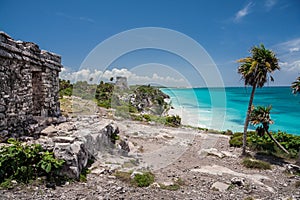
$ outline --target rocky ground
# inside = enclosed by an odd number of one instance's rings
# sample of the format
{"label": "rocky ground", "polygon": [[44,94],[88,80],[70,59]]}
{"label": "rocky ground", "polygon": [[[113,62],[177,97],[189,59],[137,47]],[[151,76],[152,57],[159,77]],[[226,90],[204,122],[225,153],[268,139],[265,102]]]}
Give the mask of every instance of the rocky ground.
{"label": "rocky ground", "polygon": [[[272,170],[258,170],[245,168],[241,163],[243,158],[239,157],[242,149],[229,147],[229,136],[209,133],[190,128],[174,128],[143,122],[113,119],[110,111],[101,109],[94,113],[87,112],[82,116],[77,113],[67,122],[60,124],[60,127],[76,127],[73,131],[94,131],[112,122],[119,127],[120,137],[127,140],[130,148],[128,156],[112,153],[103,152],[98,154],[97,161],[90,167],[91,172],[87,177],[87,182],[68,182],[64,185],[51,189],[37,183],[24,186],[18,186],[13,189],[0,191],[0,199],[101,199],[226,199],[300,199],[300,188],[295,186],[300,183],[300,177],[292,175],[286,173],[286,167],[290,162],[282,161],[267,157],[257,157],[257,159],[266,160],[272,164]],[[148,187],[143,188],[135,187],[118,179],[114,174],[115,170],[128,171],[137,171],[150,170],[155,176],[155,183]],[[180,187],[173,191],[161,188],[160,184],[172,186],[179,179],[181,183]]]}

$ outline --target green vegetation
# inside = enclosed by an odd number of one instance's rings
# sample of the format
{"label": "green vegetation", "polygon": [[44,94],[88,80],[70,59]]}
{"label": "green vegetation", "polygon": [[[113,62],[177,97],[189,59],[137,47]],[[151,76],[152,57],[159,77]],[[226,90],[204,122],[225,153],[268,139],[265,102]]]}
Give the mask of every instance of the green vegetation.
{"label": "green vegetation", "polygon": [[63,96],[71,96],[73,91],[73,84],[70,83],[70,80],[67,80],[59,79],[59,94],[60,98],[63,98]]}
{"label": "green vegetation", "polygon": [[[277,147],[277,146],[268,135],[260,135],[253,131],[247,133],[247,145],[251,150],[258,151],[263,151],[267,153],[268,154],[273,155],[278,157],[282,157],[282,156],[286,157],[288,155],[282,155],[282,150]],[[296,158],[300,147],[300,136],[284,133],[286,132],[284,132],[279,131],[274,133],[270,133],[289,153],[288,158]],[[230,146],[237,147],[242,147],[243,141],[243,133],[241,133],[237,132],[232,135],[229,142]]]}
{"label": "green vegetation", "polygon": [[[278,131],[278,133],[269,133],[269,125],[273,123],[270,117],[271,106],[266,107],[258,106],[253,108],[251,113],[249,119],[253,125],[258,125],[255,132],[247,132],[247,144],[252,150],[263,151],[267,152],[269,154],[274,155],[278,157],[282,157],[282,151],[287,154],[288,154],[290,158],[296,158],[297,154],[300,147],[300,136],[296,136]],[[230,146],[239,147],[243,146],[243,137],[242,133],[236,133],[231,136],[230,142]],[[284,154],[283,157],[287,157]]]}
{"label": "green vegetation", "polygon": [[147,187],[153,183],[154,181],[154,175],[150,172],[145,172],[142,174],[136,174],[132,180],[132,184],[139,187]]}
{"label": "green vegetation", "polygon": [[291,86],[292,89],[294,94],[299,93],[300,93],[300,76],[296,79],[297,80],[293,82]]}
{"label": "green vegetation", "polygon": [[95,98],[97,101],[98,106],[107,108],[111,108],[113,92],[114,90],[114,85],[111,83],[104,83],[102,80],[99,85],[97,85],[95,96]]}
{"label": "green vegetation", "polygon": [[[233,147],[242,147],[243,143],[243,133],[237,132],[235,133],[231,136],[231,137],[229,141],[230,146]],[[249,138],[249,131],[247,135],[248,135]]]}
{"label": "green vegetation", "polygon": [[243,165],[248,168],[262,169],[266,170],[267,169],[271,169],[271,165],[267,162],[254,159],[250,158],[245,158],[242,162]]}
{"label": "green vegetation", "polygon": [[165,124],[169,126],[178,127],[179,127],[181,123],[181,119],[177,114],[176,116],[172,115],[173,116],[167,116],[166,118],[166,122]]}
{"label": "green vegetation", "polygon": [[[246,153],[247,131],[249,123],[252,106],[253,101],[256,88],[260,88],[264,86],[264,85],[268,80],[268,75],[273,72],[280,69],[278,63],[278,59],[273,51],[266,49],[262,43],[260,46],[255,46],[250,50],[251,56],[238,60],[239,63],[241,63],[238,69],[238,73],[241,74],[244,81],[245,86],[247,85],[252,86],[252,90],[249,101],[244,127],[243,138],[243,155],[247,154]],[[272,82],[274,80],[272,76],[269,77]]]}
{"label": "green vegetation", "polygon": [[1,187],[10,187],[13,179],[19,183],[28,183],[38,177],[42,176],[46,176],[48,181],[52,182],[59,178],[59,172],[64,162],[63,160],[59,160],[55,158],[52,152],[46,151],[39,144],[27,145],[23,145],[22,143],[12,138],[8,140],[9,146],[4,146],[0,148],[0,175]]}
{"label": "green vegetation", "polygon": [[180,116],[176,115],[176,116],[173,115],[169,116],[160,116],[148,114],[141,115],[137,114],[132,114],[131,117],[132,120],[140,121],[153,122],[160,124],[162,124],[173,127],[179,127],[181,124],[181,120]]}
{"label": "green vegetation", "polygon": [[72,96],[73,95],[79,97],[83,98],[81,99],[86,99],[93,100],[95,98],[95,94],[97,86],[96,84],[90,84],[86,81],[79,81],[73,84]]}
{"label": "green vegetation", "polygon": [[79,179],[80,182],[86,182],[87,180],[87,175],[91,173],[91,170],[88,168],[91,167],[95,160],[94,158],[89,158],[87,163],[86,167],[83,168],[80,174]]}
{"label": "green vegetation", "polygon": [[178,178],[174,180],[174,184],[170,185],[159,184],[161,189],[174,191],[179,190],[181,186],[185,185],[185,182],[180,178]]}
{"label": "green vegetation", "polygon": [[[86,81],[79,81],[73,84],[68,81],[60,79],[60,90],[61,102],[63,103],[62,96],[70,96],[72,95],[80,97],[84,99],[90,99],[96,101],[97,105],[101,107],[110,108],[115,108],[115,116],[120,118],[127,119],[131,119],[139,121],[152,121],[157,123],[164,124],[170,126],[176,127],[180,126],[181,122],[181,118],[178,116],[163,116],[163,114],[170,109],[170,104],[164,101],[164,99],[169,97],[157,88],[149,85],[135,86],[131,86],[130,89],[120,89],[112,83],[104,83],[102,80],[99,85],[90,84]],[[142,113],[148,113],[146,114],[140,114]]]}
{"label": "green vegetation", "polygon": [[154,181],[154,174],[150,173],[152,172],[145,171],[147,172],[142,172],[142,174],[135,174],[133,178],[131,177],[132,173],[132,171],[127,172],[117,171],[114,175],[119,179],[122,181],[129,183],[134,186],[141,187],[147,187],[153,183]]}
{"label": "green vegetation", "polygon": [[160,188],[164,190],[166,190],[175,191],[180,189],[180,185],[176,184],[169,185],[159,184]]}
{"label": "green vegetation", "polygon": [[272,135],[269,131],[269,124],[273,124],[273,120],[271,120],[270,116],[270,112],[272,107],[270,106],[266,107],[258,106],[253,109],[250,115],[250,122],[254,125],[261,125],[257,127],[256,131],[261,137],[266,132],[273,142],[282,150],[287,154],[289,154],[289,153]]}
{"label": "green vegetation", "polygon": [[86,167],[87,168],[82,169],[82,171],[79,178],[80,182],[86,182],[87,180],[87,175],[92,171],[90,170]]}

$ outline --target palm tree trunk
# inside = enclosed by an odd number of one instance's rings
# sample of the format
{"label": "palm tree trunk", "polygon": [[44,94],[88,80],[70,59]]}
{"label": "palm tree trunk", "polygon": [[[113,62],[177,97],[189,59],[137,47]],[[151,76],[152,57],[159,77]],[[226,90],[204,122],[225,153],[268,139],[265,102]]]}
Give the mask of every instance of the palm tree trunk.
{"label": "palm tree trunk", "polygon": [[253,101],[256,88],[256,83],[252,86],[252,90],[248,106],[248,108],[245,121],[244,125],[243,142],[243,148],[242,155],[246,155],[246,151],[247,135],[247,131],[249,123],[251,111]]}
{"label": "palm tree trunk", "polygon": [[266,125],[263,125],[265,130],[270,138],[275,142],[277,146],[281,149],[287,154],[289,154],[289,152],[275,139],[272,134],[270,134],[268,130],[265,126]]}

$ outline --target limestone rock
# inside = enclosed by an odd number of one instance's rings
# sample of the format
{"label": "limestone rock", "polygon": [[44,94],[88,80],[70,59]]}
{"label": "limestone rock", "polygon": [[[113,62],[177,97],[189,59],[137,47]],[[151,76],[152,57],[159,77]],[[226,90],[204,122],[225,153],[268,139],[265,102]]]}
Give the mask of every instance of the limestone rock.
{"label": "limestone rock", "polygon": [[54,141],[52,142],[61,143],[73,143],[75,140],[75,138],[73,137],[59,136],[58,137],[54,137],[52,140]]}
{"label": "limestone rock", "polygon": [[287,164],[286,167],[286,171],[291,174],[299,174],[300,172],[300,166],[291,164]]}
{"label": "limestone rock", "polygon": [[58,132],[58,130],[53,126],[50,126],[46,127],[43,131],[42,129],[41,134],[47,136],[51,136],[56,135],[54,134]]}
{"label": "limestone rock", "polygon": [[[119,127],[115,124],[109,124],[102,129],[97,131],[93,129],[85,129],[72,132],[72,134],[67,136],[61,136],[47,137],[43,136],[34,142],[41,144],[43,148],[48,150],[53,151],[56,158],[61,159],[65,161],[61,174],[66,176],[70,178],[78,178],[83,168],[87,167],[88,160],[96,157],[103,153],[119,152],[115,147],[115,138],[113,138],[119,134]],[[54,126],[50,126],[43,130],[44,134],[56,133],[58,131],[57,127],[62,132],[69,130],[75,125],[68,122],[56,126],[56,129]],[[129,153],[130,149],[125,141],[122,148],[123,148],[122,152],[128,151]]]}
{"label": "limestone rock", "polygon": [[198,152],[200,155],[210,155],[215,156],[221,158],[222,158],[226,156],[221,152],[220,153],[217,149],[213,148],[209,148],[211,149],[203,149]]}
{"label": "limestone rock", "polygon": [[139,175],[143,175],[143,173],[138,171],[133,171],[130,176],[132,180],[133,178],[134,180],[134,177],[138,174]]}
{"label": "limestone rock", "polygon": [[235,177],[231,179],[231,183],[238,186],[243,186],[245,183],[245,179],[241,177]]}
{"label": "limestone rock", "polygon": [[65,163],[61,172],[62,175],[65,175],[70,178],[79,178],[79,176],[83,168],[86,167],[89,157],[89,153],[86,148],[84,143],[80,141],[75,141],[75,142],[71,144],[67,143],[55,143],[54,150],[54,154],[56,158],[61,159],[65,161]]}
{"label": "limestone rock", "polygon": [[217,190],[221,192],[224,192],[228,189],[229,185],[221,182],[216,182],[212,184],[211,189],[213,190]]}
{"label": "limestone rock", "polygon": [[128,156],[128,154],[130,151],[129,144],[127,140],[121,140],[119,144],[120,149],[120,153],[125,156]]}
{"label": "limestone rock", "polygon": [[209,155],[211,156],[215,156],[220,158],[229,157],[234,157],[236,158],[237,156],[229,152],[225,151],[219,151],[218,149],[214,148],[210,148],[208,149],[201,149],[198,153],[200,154],[198,155],[205,156]]}

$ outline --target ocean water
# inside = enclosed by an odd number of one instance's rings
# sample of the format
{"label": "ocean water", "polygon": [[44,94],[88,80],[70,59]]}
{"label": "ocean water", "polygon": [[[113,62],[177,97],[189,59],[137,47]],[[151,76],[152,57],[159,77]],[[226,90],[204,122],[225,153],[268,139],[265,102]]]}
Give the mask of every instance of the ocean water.
{"label": "ocean water", "polygon": [[[220,130],[225,130],[229,129],[233,131],[238,131],[242,132],[248,104],[251,92],[251,88],[247,87],[229,87],[225,88],[195,88],[191,89],[175,88],[166,88],[160,89],[171,97],[172,104],[174,108],[170,110],[169,114],[177,114],[181,116],[183,124],[206,128],[210,128]],[[270,130],[275,131],[279,130],[298,135],[300,135],[300,95],[293,95],[290,87],[266,87],[262,88],[257,88],[256,91],[253,104],[264,106],[272,105],[271,117],[275,124],[270,125]],[[255,126],[249,125],[249,129],[255,130]]]}

